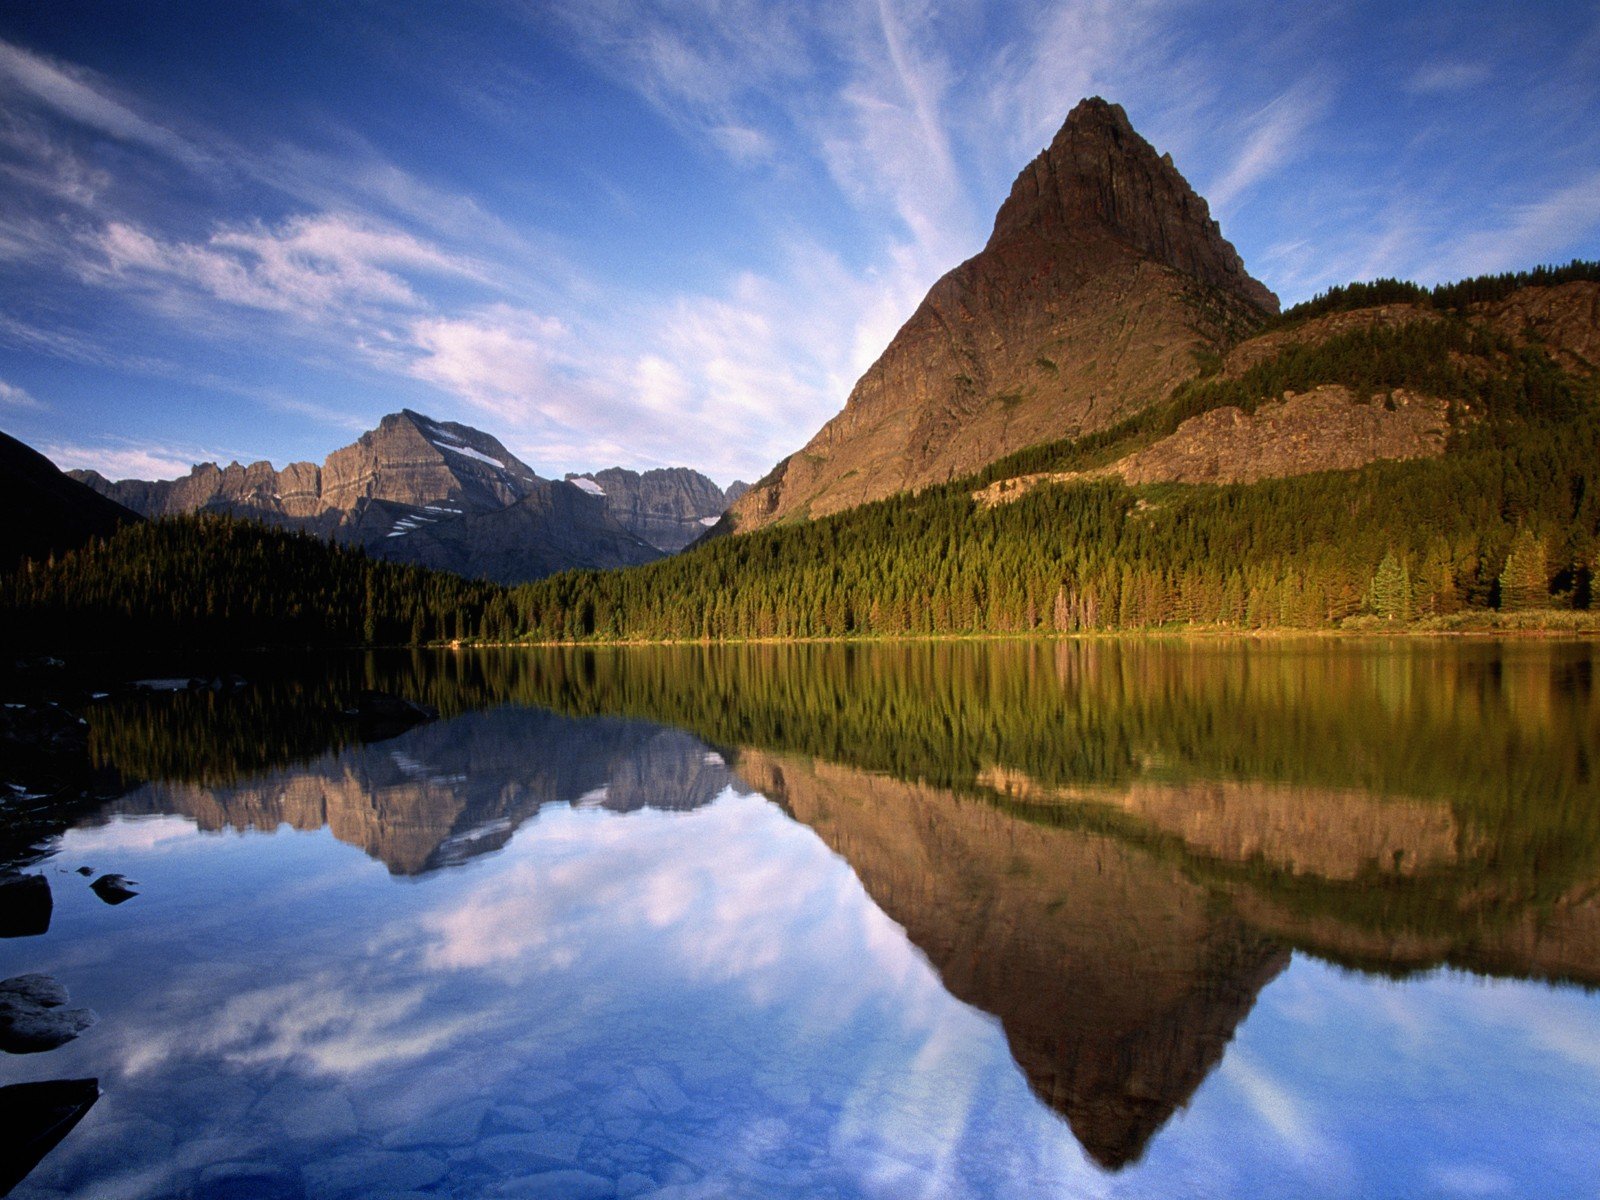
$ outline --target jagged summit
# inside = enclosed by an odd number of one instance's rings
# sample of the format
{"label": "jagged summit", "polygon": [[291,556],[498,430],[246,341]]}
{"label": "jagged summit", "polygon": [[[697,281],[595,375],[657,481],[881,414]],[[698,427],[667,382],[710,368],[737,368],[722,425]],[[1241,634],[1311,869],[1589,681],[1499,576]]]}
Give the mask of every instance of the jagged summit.
{"label": "jagged summit", "polygon": [[1200,198],[1171,163],[1133,130],[1122,108],[1093,97],[1076,105],[1052,143],[1021,172],[982,252],[943,276],[853,390],[844,409],[730,509],[740,531],[781,520],[814,517],[963,475],[1024,446],[1100,430],[1159,401],[1193,372],[1196,353],[1226,349],[1278,310],[1276,296],[1249,275]]}
{"label": "jagged summit", "polygon": [[436,420],[409,408],[383,417],[376,427],[333,453],[322,464],[295,462],[278,471],[268,462],[222,467],[206,462],[176,481],[108,481],[94,472],[73,472],[74,478],[142,515],[160,516],[199,511],[223,512],[329,536],[383,558],[514,584],[572,567],[607,568],[650,562],[662,553],[618,523],[601,500],[565,482],[543,479],[491,435],[467,425]]}
{"label": "jagged summit", "polygon": [[988,246],[1023,237],[1082,239],[1092,227],[1101,226],[1143,253],[1205,283],[1235,292],[1268,312],[1278,312],[1278,297],[1248,274],[1235,248],[1224,238],[1207,205],[1175,168],[1170,155],[1161,155],[1134,130],[1121,106],[1092,96],[1076,105],[1051,143],[1019,175],[997,215]]}
{"label": "jagged summit", "polygon": [[700,472],[682,467],[652,469],[641,473],[614,466],[603,471],[566,475],[567,482],[603,499],[612,516],[626,528],[664,553],[677,553],[705,534],[748,486],[737,482],[725,490]]}

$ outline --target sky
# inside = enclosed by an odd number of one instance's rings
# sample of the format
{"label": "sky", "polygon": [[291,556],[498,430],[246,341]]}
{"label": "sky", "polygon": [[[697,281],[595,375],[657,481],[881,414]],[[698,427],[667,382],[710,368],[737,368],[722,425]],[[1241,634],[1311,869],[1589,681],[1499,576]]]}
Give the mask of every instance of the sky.
{"label": "sky", "polygon": [[402,406],[486,429],[544,476],[611,466],[694,466],[721,482],[759,477],[830,418],[935,280],[981,248],[1012,181],[1086,94],[1114,100],[1204,196],[1251,271],[1290,304],[1338,283],[1389,275],[1427,283],[1600,255],[1600,0],[1434,0],[1304,4],[1245,0],[1112,0],[796,3],[792,0],[144,0],[0,0],[0,427],[68,467],[93,467],[114,478],[175,478],[197,461],[319,460]]}

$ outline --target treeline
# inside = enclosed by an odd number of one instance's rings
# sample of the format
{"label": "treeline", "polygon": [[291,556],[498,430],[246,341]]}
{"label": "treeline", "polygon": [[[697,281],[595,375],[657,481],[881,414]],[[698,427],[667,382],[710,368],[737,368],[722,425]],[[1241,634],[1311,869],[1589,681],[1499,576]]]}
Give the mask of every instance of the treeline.
{"label": "treeline", "polygon": [[[381,562],[301,535],[220,517],[182,518],[130,527],[61,559],[29,564],[0,583],[0,639],[16,647],[168,645],[416,645],[449,641],[685,640],[1074,632],[1190,624],[1228,628],[1325,627],[1360,617],[1386,621],[1449,617],[1468,610],[1590,609],[1600,530],[1600,386],[1565,372],[1540,348],[1521,345],[1449,311],[1430,319],[1294,344],[1234,375],[1204,370],[1163,404],[1099,434],[1026,449],[966,479],[813,520],[716,540],[687,553],[628,571],[570,572],[514,589]],[[972,501],[972,490],[1018,474],[1091,470],[1157,440],[1194,415],[1225,405],[1244,409],[1319,384],[1342,384],[1376,405],[1404,387],[1448,402],[1452,433],[1444,457],[1234,486],[1126,485],[1112,479],[1040,488],[989,510]],[[1441,296],[1474,295],[1594,270],[1594,263],[1461,283]]]}
{"label": "treeline", "polygon": [[[1593,380],[1575,381],[1536,348],[1516,347],[1455,317],[1388,330],[1356,331],[1313,346],[1293,346],[1235,379],[1196,380],[1165,407],[1099,435],[1024,451],[968,479],[812,521],[763,529],[624,573],[568,573],[515,591],[518,622],[538,639],[691,639],[1054,632],[1199,624],[1238,628],[1323,627],[1365,614],[1385,621],[1449,615],[1469,609],[1589,608],[1600,529],[1600,419]],[[1249,408],[1288,389],[1321,383],[1344,383],[1381,401],[1385,390],[1406,385],[1451,401],[1456,421],[1450,452],[1439,458],[1233,486],[1125,485],[1116,480],[1037,488],[1015,502],[983,510],[969,492],[995,479],[1033,471],[1083,470],[1145,445],[1194,413],[1225,403]]]}
{"label": "treeline", "polygon": [[17,652],[63,647],[127,651],[149,646],[206,646],[399,644],[514,635],[511,606],[503,588],[438,572],[375,561],[359,551],[337,547],[313,537],[222,515],[194,515],[133,524],[61,557],[29,562],[0,581],[0,645]]}
{"label": "treeline", "polygon": [[1284,311],[1273,327],[1288,327],[1328,314],[1397,303],[1413,304],[1459,312],[1474,304],[1498,301],[1523,288],[1534,286],[1553,286],[1577,281],[1600,282],[1600,262],[1575,259],[1563,266],[1539,266],[1527,271],[1485,275],[1429,288],[1410,282],[1387,277],[1334,287]]}

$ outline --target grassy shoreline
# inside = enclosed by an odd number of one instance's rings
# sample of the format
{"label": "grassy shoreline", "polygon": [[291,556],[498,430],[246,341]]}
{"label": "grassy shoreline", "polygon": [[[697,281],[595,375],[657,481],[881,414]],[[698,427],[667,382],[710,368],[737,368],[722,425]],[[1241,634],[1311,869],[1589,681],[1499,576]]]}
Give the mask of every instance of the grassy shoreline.
{"label": "grassy shoreline", "polygon": [[1275,627],[1250,629],[1217,625],[1189,625],[1068,632],[1044,631],[991,633],[975,632],[922,634],[744,638],[519,640],[507,642],[434,643],[436,648],[543,648],[851,644],[856,645],[961,642],[1063,642],[1109,640],[1237,640],[1258,641],[1482,638],[1488,640],[1525,640],[1600,637],[1600,611],[1540,610],[1521,613],[1478,611],[1403,623],[1358,618],[1336,627],[1316,628]]}

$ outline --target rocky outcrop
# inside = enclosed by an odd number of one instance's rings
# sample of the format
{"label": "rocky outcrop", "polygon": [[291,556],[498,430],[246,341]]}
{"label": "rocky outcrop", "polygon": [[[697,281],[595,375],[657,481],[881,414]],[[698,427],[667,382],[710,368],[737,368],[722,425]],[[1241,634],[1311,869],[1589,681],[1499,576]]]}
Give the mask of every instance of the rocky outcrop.
{"label": "rocky outcrop", "polygon": [[664,553],[676,553],[703,535],[733,502],[749,488],[738,480],[725,491],[701,473],[685,468],[656,469],[640,473],[618,467],[587,474],[567,474],[567,480],[592,495],[603,498],[606,510],[622,527]]}
{"label": "rocky outcrop", "polygon": [[379,557],[506,583],[520,583],[569,568],[608,568],[649,562],[662,553],[612,519],[604,503],[570,483],[543,479],[490,435],[458,423],[440,422],[408,410],[384,417],[377,428],[331,454],[323,464],[292,463],[279,472],[268,463],[201,464],[179,481],[108,481],[92,471],[71,473],[81,482],[141,514],[154,517],[200,511],[226,513],[333,537]]}
{"label": "rocky outcrop", "polygon": [[540,478],[493,437],[465,425],[434,421],[409,409],[383,418],[377,428],[362,435],[355,443],[333,452],[322,466],[306,462],[291,463],[280,472],[267,462],[196,465],[186,477],[170,481],[108,480],[93,471],[71,471],[73,477],[144,516],[156,517],[200,511],[219,511],[298,524],[330,516],[329,526],[336,529],[361,501],[383,501],[410,507],[449,503],[472,509],[500,508],[524,496]]}
{"label": "rocky outcrop", "polygon": [[109,537],[121,524],[139,519],[134,512],[57,469],[47,458],[10,436],[0,432],[0,525],[0,573],[8,572],[24,559],[41,559],[68,552],[97,537]]}
{"label": "rocky outcrop", "polygon": [[1523,288],[1502,300],[1475,306],[1472,314],[1484,317],[1499,331],[1545,349],[1566,369],[1582,374],[1600,373],[1600,283],[1579,281],[1554,286]]}
{"label": "rocky outcrop", "polygon": [[1174,168],[1132,129],[1121,107],[1092,98],[1077,105],[1052,143],[1018,178],[983,251],[942,278],[851,393],[845,409],[732,507],[733,525],[741,531],[777,521],[813,517],[959,476],[1024,446],[1098,430],[1161,399],[1193,371],[1196,352],[1225,348],[1277,310],[1276,297],[1250,276],[1198,197]]}
{"label": "rocky outcrop", "polygon": [[1451,866],[1480,847],[1460,827],[1452,810],[1442,803],[1376,795],[1363,790],[1287,785],[1268,781],[1196,780],[1172,783],[1139,780],[1121,788],[1047,789],[1015,769],[989,768],[978,781],[1003,796],[1035,804],[1097,805],[1115,809],[1181,841],[1191,854],[1234,864],[1260,862],[1288,873],[1349,882],[1361,877],[1410,876]]}
{"label": "rocky outcrop", "polygon": [[1262,404],[1252,414],[1231,406],[1210,410],[1183,422],[1172,434],[1103,468],[1080,472],[1045,472],[999,480],[974,493],[975,500],[987,507],[1013,502],[1038,486],[1116,476],[1130,484],[1162,483],[1229,484],[1356,468],[1381,460],[1406,460],[1443,455],[1449,435],[1448,403],[1399,388],[1378,399],[1363,399],[1342,385],[1323,385],[1301,394],[1286,392],[1281,400]]}

